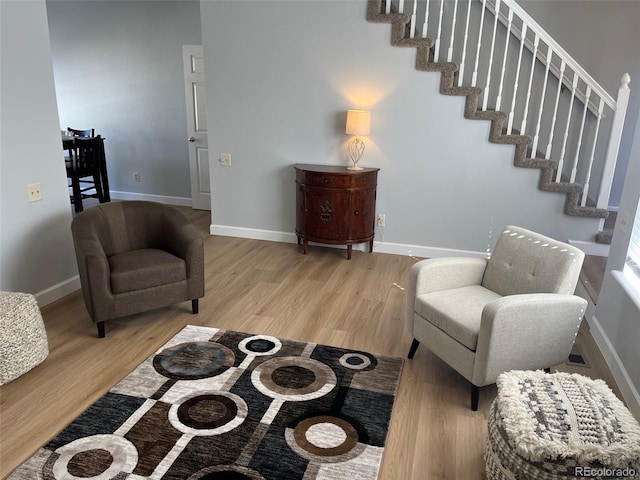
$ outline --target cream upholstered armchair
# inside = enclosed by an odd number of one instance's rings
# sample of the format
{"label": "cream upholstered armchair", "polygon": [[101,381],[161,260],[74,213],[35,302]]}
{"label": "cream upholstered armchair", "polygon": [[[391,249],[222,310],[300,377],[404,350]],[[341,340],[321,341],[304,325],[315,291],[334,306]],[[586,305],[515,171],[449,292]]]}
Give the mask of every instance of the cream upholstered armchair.
{"label": "cream upholstered armchair", "polygon": [[198,231],[179,210],[167,205],[142,200],[99,204],[77,215],[73,220],[71,226],[83,296],[86,307],[93,321],[97,324],[99,338],[105,337],[105,321],[185,301],[191,300],[193,314],[198,313],[199,304],[198,299],[204,296],[204,262],[203,239]]}
{"label": "cream upholstered armchair", "polygon": [[408,356],[412,359],[419,345],[423,344],[471,383],[471,403],[473,411],[478,409],[479,387],[495,383],[499,374],[511,370],[525,370],[546,369],[565,361],[569,354],[585,311],[587,302],[574,294],[585,254],[577,248],[519,227],[509,226],[500,236],[489,260],[474,258],[439,258],[419,261],[411,268],[407,296],[406,325],[414,338]]}

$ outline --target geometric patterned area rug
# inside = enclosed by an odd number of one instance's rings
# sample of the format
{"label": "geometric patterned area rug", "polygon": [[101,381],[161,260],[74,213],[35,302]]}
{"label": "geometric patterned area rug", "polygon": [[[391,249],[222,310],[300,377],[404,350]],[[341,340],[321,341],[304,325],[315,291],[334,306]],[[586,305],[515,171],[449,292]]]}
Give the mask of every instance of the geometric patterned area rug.
{"label": "geometric patterned area rug", "polygon": [[377,479],[380,469],[389,422],[403,364],[403,359],[374,355],[366,352],[205,327],[187,326],[89,408],[10,476],[11,480],[113,479],[244,480]]}

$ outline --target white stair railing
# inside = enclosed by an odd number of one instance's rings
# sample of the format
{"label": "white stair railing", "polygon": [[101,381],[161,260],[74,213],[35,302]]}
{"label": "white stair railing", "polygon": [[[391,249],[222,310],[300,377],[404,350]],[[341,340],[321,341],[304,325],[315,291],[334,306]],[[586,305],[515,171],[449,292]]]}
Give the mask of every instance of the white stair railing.
{"label": "white stair railing", "polygon": [[[528,135],[534,139],[529,157],[558,160],[559,166],[554,178],[555,182],[569,181],[583,185],[583,195],[579,204],[607,209],[629,96],[630,77],[625,73],[615,99],[599,84],[532,18],[513,0],[468,0],[465,6],[463,0],[386,0],[385,11],[409,14],[410,38],[429,37],[434,41],[433,61],[455,62],[458,66],[457,86],[478,86],[484,89],[480,109],[485,110],[504,110],[507,115],[504,133]],[[517,132],[513,125],[521,125]],[[474,46],[475,55],[469,51]],[[587,204],[589,194],[593,199]]]}

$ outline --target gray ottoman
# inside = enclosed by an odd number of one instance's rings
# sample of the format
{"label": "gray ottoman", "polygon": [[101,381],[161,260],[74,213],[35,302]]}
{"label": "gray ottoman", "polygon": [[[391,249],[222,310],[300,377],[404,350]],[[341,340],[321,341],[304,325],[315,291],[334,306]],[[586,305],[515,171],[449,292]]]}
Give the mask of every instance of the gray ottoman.
{"label": "gray ottoman", "polygon": [[27,372],[42,362],[48,355],[48,342],[44,325],[37,302],[32,294],[9,292],[0,292],[0,385],[4,385]]}
{"label": "gray ottoman", "polygon": [[498,394],[491,407],[485,451],[486,473],[489,480],[571,480],[584,477],[594,478],[640,479],[640,426],[628,410],[602,380],[593,380],[580,375],[563,373],[546,374],[541,371],[513,371],[498,376]]}

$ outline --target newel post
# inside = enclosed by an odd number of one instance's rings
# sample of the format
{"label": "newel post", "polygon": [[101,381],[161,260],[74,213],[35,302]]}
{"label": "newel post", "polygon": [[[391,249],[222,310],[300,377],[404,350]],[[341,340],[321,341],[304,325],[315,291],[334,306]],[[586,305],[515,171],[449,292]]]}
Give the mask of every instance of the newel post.
{"label": "newel post", "polygon": [[632,77],[626,72],[621,78],[621,82],[616,101],[616,108],[613,117],[609,140],[606,153],[605,160],[601,182],[597,203],[597,207],[603,209],[608,209],[609,204],[609,200],[621,139],[630,93],[629,85]]}

